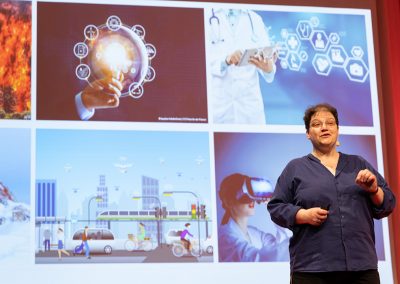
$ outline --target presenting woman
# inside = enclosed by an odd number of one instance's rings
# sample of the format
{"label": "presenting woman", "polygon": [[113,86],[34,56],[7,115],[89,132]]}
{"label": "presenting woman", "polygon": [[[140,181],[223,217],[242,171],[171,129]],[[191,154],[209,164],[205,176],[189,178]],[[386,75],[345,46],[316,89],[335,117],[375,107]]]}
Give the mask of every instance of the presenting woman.
{"label": "presenting woman", "polygon": [[375,250],[374,219],[378,219],[388,216],[393,210],[395,206],[395,198],[383,177],[364,159],[359,156],[345,154],[337,151],[339,127],[339,122],[337,110],[329,104],[319,104],[309,108],[305,111],[304,120],[307,138],[312,142],[312,152],[306,156],[290,161],[283,171],[278,179],[274,194],[268,205],[268,209],[273,221],[281,226],[288,228],[294,232],[289,244],[291,276],[291,283],[296,284],[353,283],[376,284],[380,282],[377,266],[377,255]]}

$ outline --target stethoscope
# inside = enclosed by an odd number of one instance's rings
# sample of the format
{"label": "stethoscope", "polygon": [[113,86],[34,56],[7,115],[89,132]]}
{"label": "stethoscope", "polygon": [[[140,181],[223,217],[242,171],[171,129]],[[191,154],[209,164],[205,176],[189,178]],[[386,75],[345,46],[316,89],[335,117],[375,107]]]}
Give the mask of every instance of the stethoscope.
{"label": "stethoscope", "polygon": [[[211,27],[211,33],[212,33],[211,37],[212,39],[210,43],[215,44],[226,41],[225,40],[225,39],[221,37],[221,30],[220,19],[215,15],[215,11],[212,7],[212,14],[210,18],[209,19],[209,23]],[[251,38],[253,42],[257,42],[258,41],[258,37],[255,33],[253,22],[250,14],[247,10],[246,14],[247,13],[251,27],[252,31],[252,36]]]}

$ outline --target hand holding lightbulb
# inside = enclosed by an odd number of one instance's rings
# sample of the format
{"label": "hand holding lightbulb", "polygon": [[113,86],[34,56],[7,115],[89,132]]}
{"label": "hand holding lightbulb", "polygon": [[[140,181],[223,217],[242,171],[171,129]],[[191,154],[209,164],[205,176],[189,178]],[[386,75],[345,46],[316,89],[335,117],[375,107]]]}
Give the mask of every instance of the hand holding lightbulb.
{"label": "hand holding lightbulb", "polygon": [[123,87],[123,84],[122,84],[124,77],[123,73],[119,71],[115,76],[108,76],[104,78],[95,81],[89,84],[82,92],[82,102],[85,107],[90,110],[93,109],[114,108],[119,106],[119,101]]}

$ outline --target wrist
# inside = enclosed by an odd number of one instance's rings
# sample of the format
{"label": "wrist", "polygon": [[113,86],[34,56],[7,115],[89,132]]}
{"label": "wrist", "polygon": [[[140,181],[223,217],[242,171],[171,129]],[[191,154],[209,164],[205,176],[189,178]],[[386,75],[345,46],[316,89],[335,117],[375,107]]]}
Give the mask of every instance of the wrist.
{"label": "wrist", "polygon": [[371,192],[369,192],[370,196],[374,196],[378,193],[379,189],[379,186],[377,186],[376,190]]}
{"label": "wrist", "polygon": [[225,62],[228,66],[231,65],[231,56],[227,56],[225,59]]}

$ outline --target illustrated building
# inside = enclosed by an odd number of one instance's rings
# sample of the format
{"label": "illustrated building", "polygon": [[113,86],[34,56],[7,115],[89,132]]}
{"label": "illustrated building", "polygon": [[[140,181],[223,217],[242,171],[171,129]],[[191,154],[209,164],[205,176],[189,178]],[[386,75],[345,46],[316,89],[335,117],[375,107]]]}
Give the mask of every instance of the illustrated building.
{"label": "illustrated building", "polygon": [[[97,216],[102,212],[107,210],[108,206],[108,188],[106,185],[106,176],[104,175],[100,175],[99,178],[99,185],[97,188],[97,196],[101,197],[102,199],[96,202],[97,203],[96,210],[96,216]],[[97,221],[96,222],[96,227],[99,228],[108,228],[108,222],[99,220]]]}
{"label": "illustrated building", "polygon": [[[145,176],[142,176],[142,196],[147,197],[149,198],[143,198],[142,199],[142,209],[145,210],[152,210],[160,206],[159,201],[155,198],[150,198],[151,197],[155,197],[159,198],[159,180],[157,179]],[[157,234],[157,224],[156,222],[152,222],[148,221],[150,222],[142,222],[145,224],[146,228],[146,234],[155,238]]]}
{"label": "illustrated building", "polygon": [[57,213],[56,202],[56,195],[57,191],[56,180],[36,180],[36,217],[56,217]]}

